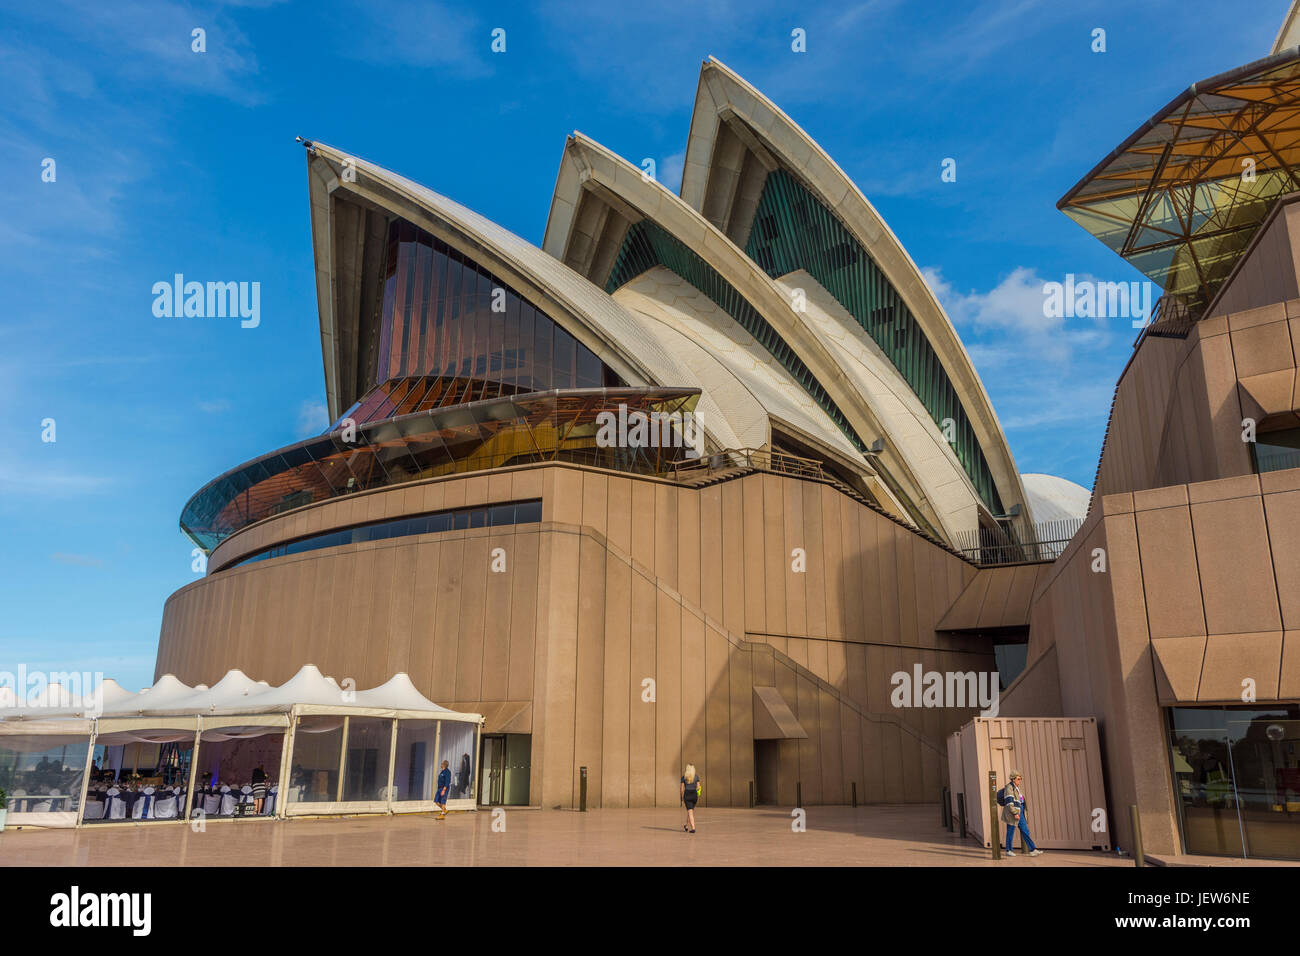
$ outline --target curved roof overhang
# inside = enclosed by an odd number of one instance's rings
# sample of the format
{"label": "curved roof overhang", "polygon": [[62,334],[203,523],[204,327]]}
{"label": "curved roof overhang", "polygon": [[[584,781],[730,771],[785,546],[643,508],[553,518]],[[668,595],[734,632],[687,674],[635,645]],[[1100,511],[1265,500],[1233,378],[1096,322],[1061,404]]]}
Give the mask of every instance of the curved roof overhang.
{"label": "curved roof overhang", "polygon": [[209,552],[231,535],[266,518],[327,499],[449,474],[526,463],[563,460],[640,473],[653,473],[663,462],[689,456],[680,448],[648,451],[598,447],[594,425],[599,414],[625,405],[628,411],[695,412],[700,395],[698,388],[639,388],[550,390],[495,398],[341,427],[257,457],[212,480],[190,498],[182,512],[181,528],[196,544]]}
{"label": "curved roof overhang", "polygon": [[[378,335],[378,321],[369,317],[365,302],[378,302],[375,291],[386,224],[393,217],[408,220],[490,270],[564,328],[629,383],[649,386],[700,387],[688,370],[648,332],[644,319],[624,310],[605,293],[526,240],[448,198],[374,164],[319,142],[307,142],[312,227],[321,336],[329,416],[332,422],[378,382],[366,338]],[[712,398],[705,393],[700,400],[701,421],[719,423],[726,420]],[[724,432],[711,436],[719,447],[738,447],[734,436]]]}
{"label": "curved roof overhang", "polygon": [[1300,49],[1289,49],[1191,85],[1122,142],[1059,200],[1056,207],[1143,273],[1197,317],[1214,299],[1277,199],[1300,188]]}
{"label": "curved roof overhang", "polygon": [[802,181],[845,226],[887,276],[916,319],[957,392],[980,445],[1004,507],[1009,510],[1018,502],[1024,510],[1020,520],[1027,524],[1032,521],[1015,462],[984,386],[951,322],[904,247],[856,185],[810,136],[764,95],[712,56],[702,64],[684,166],[681,198],[740,246],[745,242],[764,179],[769,171],[782,167]]}
{"label": "curved roof overhang", "polygon": [[[644,218],[655,223],[702,258],[758,310],[808,368],[841,411],[865,447],[890,432],[818,331],[799,313],[772,279],[722,232],[685,201],[600,144],[576,132],[567,140],[542,249],[586,275],[595,284],[604,284],[627,228]],[[934,506],[925,483],[914,470],[905,445],[887,440],[883,451],[876,458],[920,512],[920,523],[939,528],[950,538],[960,528]],[[865,457],[857,469],[872,476],[878,472]],[[826,417],[825,431],[836,429],[834,423]],[[822,445],[833,445],[834,441],[823,438]]]}

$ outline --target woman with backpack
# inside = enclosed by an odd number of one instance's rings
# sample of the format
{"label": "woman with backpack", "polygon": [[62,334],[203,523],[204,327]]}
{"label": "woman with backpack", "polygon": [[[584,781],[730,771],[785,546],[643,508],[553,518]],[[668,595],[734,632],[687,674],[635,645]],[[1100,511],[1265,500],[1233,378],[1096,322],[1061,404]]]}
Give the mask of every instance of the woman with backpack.
{"label": "woman with backpack", "polygon": [[1005,850],[1007,856],[1015,856],[1012,848],[1015,831],[1020,829],[1023,845],[1028,848],[1030,856],[1041,855],[1042,851],[1037,849],[1030,835],[1027,823],[1027,803],[1019,785],[1023,779],[1020,773],[1014,770],[1010,772],[1009,783],[997,796],[1002,805],[1002,820],[1007,825]]}
{"label": "woman with backpack", "polygon": [[688,823],[682,828],[686,831],[693,834],[695,830],[694,810],[699,798],[702,787],[701,779],[698,775],[694,764],[687,764],[681,779],[681,799],[686,809]]}

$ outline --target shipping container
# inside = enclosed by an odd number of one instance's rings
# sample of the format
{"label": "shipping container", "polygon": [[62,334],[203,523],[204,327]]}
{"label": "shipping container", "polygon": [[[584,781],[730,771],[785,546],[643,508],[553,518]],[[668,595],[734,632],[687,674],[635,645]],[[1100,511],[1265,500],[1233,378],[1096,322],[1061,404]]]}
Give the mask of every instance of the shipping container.
{"label": "shipping container", "polygon": [[[948,746],[950,783],[954,808],[958,792],[964,794],[968,829],[988,848],[990,820],[989,770],[996,772],[998,789],[1007,785],[1010,770],[1023,774],[1022,790],[1027,802],[1027,820],[1032,840],[1041,849],[1112,849],[1095,718],[975,718],[950,737]],[[997,833],[999,841],[1005,840],[1005,826],[999,818]],[[1012,846],[1021,848],[1018,831]]]}

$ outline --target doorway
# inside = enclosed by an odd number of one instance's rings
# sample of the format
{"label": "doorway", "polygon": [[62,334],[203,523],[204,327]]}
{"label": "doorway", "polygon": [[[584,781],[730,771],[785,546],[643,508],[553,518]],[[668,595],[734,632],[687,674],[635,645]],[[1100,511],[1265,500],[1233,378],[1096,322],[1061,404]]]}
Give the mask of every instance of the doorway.
{"label": "doorway", "polygon": [[778,801],[778,782],[779,748],[780,740],[754,740],[754,757],[756,792],[755,800],[757,805],[776,805]]}
{"label": "doorway", "polygon": [[531,749],[531,734],[483,734],[482,745],[479,805],[527,806],[529,798]]}

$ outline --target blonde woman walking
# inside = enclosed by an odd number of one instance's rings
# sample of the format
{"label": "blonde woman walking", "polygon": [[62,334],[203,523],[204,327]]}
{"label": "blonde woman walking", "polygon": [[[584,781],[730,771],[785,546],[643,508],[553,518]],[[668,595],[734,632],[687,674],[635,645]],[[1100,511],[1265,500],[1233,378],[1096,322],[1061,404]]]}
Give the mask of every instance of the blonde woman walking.
{"label": "blonde woman walking", "polygon": [[697,773],[694,764],[687,764],[681,779],[681,799],[686,809],[688,823],[683,827],[684,831],[695,834],[695,827],[694,810],[699,798],[702,787],[702,780]]}

